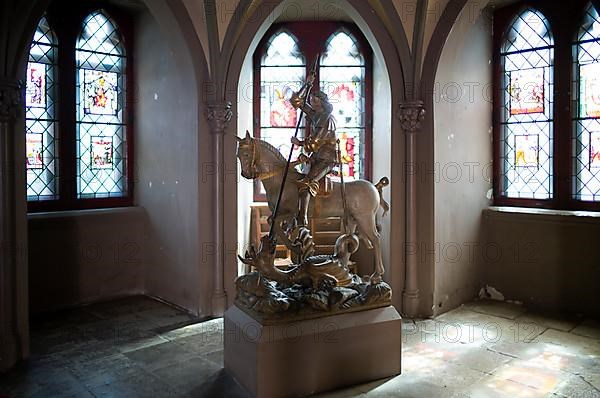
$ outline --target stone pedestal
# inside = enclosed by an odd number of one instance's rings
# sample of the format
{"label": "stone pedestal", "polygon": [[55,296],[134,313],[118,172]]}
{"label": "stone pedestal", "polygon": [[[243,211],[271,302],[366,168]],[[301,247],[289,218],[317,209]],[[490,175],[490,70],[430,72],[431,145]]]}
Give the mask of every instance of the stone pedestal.
{"label": "stone pedestal", "polygon": [[234,305],[224,315],[224,362],[226,370],[255,397],[299,397],[397,375],[401,372],[401,319],[398,313],[392,306],[282,324],[263,325]]}

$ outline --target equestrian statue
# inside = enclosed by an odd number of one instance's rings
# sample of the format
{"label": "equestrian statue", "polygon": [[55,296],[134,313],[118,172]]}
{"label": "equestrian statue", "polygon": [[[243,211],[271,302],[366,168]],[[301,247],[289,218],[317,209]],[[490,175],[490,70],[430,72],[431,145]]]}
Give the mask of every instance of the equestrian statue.
{"label": "equestrian statue", "polygon": [[[259,179],[263,185],[272,214],[270,234],[262,238],[259,250],[252,248],[241,261],[256,268],[255,272],[239,277],[236,283],[238,293],[237,302],[244,308],[263,314],[285,313],[293,308],[296,313],[306,307],[316,310],[332,310],[331,303],[335,301],[337,310],[372,305],[388,305],[391,299],[391,288],[381,279],[384,273],[377,213],[381,207],[383,216],[389,211],[389,205],[383,198],[382,189],[389,184],[388,177],[383,177],[376,184],[361,179],[345,182],[343,178],[339,142],[336,138],[333,107],[325,93],[319,90],[311,91],[315,76],[315,65],[301,89],[290,97],[290,104],[301,112],[291,143],[305,150],[295,161],[291,160],[293,147],[287,159],[274,147],[265,141],[251,137],[247,130],[244,138],[238,138],[237,156],[240,162],[242,176],[248,179]],[[308,224],[309,217],[341,217],[343,232],[336,242],[336,252],[331,256],[313,256],[314,246]],[[359,238],[375,253],[375,269],[369,277],[361,278],[348,271],[349,256],[358,249]],[[277,239],[294,253],[295,264],[283,271],[274,266],[274,254]],[[321,192],[324,180],[338,164],[341,182],[332,182],[327,193]],[[301,141],[297,136],[303,114],[308,119],[309,127],[307,136]],[[306,174],[297,170],[297,165],[305,165]]]}

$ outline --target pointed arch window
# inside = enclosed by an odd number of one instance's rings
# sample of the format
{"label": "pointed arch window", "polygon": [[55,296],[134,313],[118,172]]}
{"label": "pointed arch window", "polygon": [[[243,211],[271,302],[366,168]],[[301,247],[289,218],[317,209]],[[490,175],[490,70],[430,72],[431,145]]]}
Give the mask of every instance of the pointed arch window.
{"label": "pointed arch window", "polygon": [[325,52],[321,58],[319,70],[322,90],[327,94],[334,108],[333,113],[336,120],[336,133],[340,141],[340,149],[342,158],[344,177],[351,180],[364,176],[365,159],[363,155],[366,137],[366,95],[365,90],[366,62],[356,38],[347,29],[341,29],[331,35],[327,43]]}
{"label": "pointed arch window", "polygon": [[572,189],[573,199],[583,201],[600,202],[600,18],[597,10],[592,4],[588,4],[585,11],[585,15],[573,46],[573,74],[575,78],[573,82],[573,123],[574,133],[572,146],[573,150],[572,160],[573,164]]}
{"label": "pointed arch window", "polygon": [[79,198],[119,197],[126,194],[127,180],[127,152],[126,125],[124,119],[125,91],[125,72],[126,56],[120,35],[114,22],[102,11],[95,11],[86,17],[76,46],[77,78],[76,90],[77,98],[76,113],[77,117],[76,134],[77,194]]}
{"label": "pointed arch window", "polygon": [[[371,72],[372,52],[364,37],[354,24],[331,22],[291,22],[273,25],[259,45],[254,55],[254,136],[266,140],[287,156],[291,147],[290,139],[294,132],[298,115],[296,110],[289,104],[288,99],[304,82],[308,71],[317,59],[317,74],[313,89],[320,89],[327,94],[332,105],[344,163],[344,175],[347,180],[359,178],[370,178],[370,153],[372,109],[371,89],[372,81]],[[255,201],[265,201],[262,184],[256,182],[254,196]],[[299,130],[300,138],[311,128],[302,124]],[[340,178],[337,166],[331,176],[332,180]],[[301,153],[301,148],[295,148],[294,159]]]}
{"label": "pointed arch window", "polygon": [[27,69],[26,108],[26,159],[28,212],[131,206],[133,203],[131,177],[133,173],[132,150],[131,92],[132,62],[128,56],[132,51],[131,13],[103,2],[91,1],[71,3],[52,1],[45,15],[40,21],[32,41]]}
{"label": "pointed arch window", "polygon": [[495,82],[494,107],[494,201],[496,205],[536,207],[570,210],[600,210],[600,21],[597,1],[577,0],[570,2],[546,2],[536,0],[532,2],[518,2],[498,9],[494,12]]}
{"label": "pointed arch window", "polygon": [[54,199],[58,194],[58,141],[57,98],[58,89],[57,76],[57,60],[58,42],[56,36],[50,27],[46,17],[42,17],[36,29],[30,49],[26,74],[26,130],[25,134],[26,152],[27,198],[31,201],[38,201]]}
{"label": "pointed arch window", "polygon": [[[284,154],[288,154],[291,146],[290,140],[294,133],[297,122],[297,112],[288,101],[293,92],[297,92],[305,78],[306,70],[305,58],[299,48],[297,38],[285,29],[273,35],[267,44],[265,53],[261,58],[259,71],[260,79],[260,110],[259,114],[260,124],[259,129],[260,137],[273,145]],[[303,125],[298,136],[303,137]]]}
{"label": "pointed arch window", "polygon": [[549,200],[553,198],[553,160],[554,156],[553,141],[553,113],[554,43],[548,21],[540,12],[528,8],[517,16],[506,34],[500,54],[502,73],[502,101],[499,154],[499,196],[507,198],[542,200]]}

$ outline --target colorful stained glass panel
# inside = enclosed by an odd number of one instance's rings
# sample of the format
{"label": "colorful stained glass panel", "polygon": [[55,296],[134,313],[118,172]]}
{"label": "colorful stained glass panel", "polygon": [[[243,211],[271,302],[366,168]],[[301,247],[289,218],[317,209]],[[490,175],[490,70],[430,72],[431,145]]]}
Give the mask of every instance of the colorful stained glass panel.
{"label": "colorful stained glass panel", "polygon": [[580,117],[587,117],[596,118],[600,117],[600,63],[589,63],[591,64],[580,65],[579,72],[580,70]]}
{"label": "colorful stained glass panel", "polygon": [[[330,102],[333,106],[333,115],[335,118],[337,127],[359,128],[364,126],[364,122],[363,118],[364,112],[364,101],[362,80],[357,79],[353,81],[325,81],[324,86],[325,91],[328,96]],[[328,78],[334,68],[323,68],[322,77]]]}
{"label": "colorful stained glass panel", "polygon": [[117,115],[117,106],[118,74],[113,72],[108,72],[97,70],[86,70],[84,72],[84,113],[96,115]]}
{"label": "colorful stained glass panel", "polygon": [[95,170],[104,169],[113,169],[113,137],[91,136],[91,147],[90,151],[91,157],[91,169]]}
{"label": "colorful stained glass panel", "polygon": [[297,111],[289,104],[289,99],[294,92],[298,91],[304,79],[305,69],[305,61],[299,50],[295,37],[284,30],[274,35],[269,42],[266,52],[261,62],[261,105],[260,126],[277,128],[288,127],[295,127],[297,122]]}
{"label": "colorful stained glass panel", "polygon": [[[345,179],[350,180],[364,177],[362,166],[364,159],[364,137],[366,124],[365,117],[365,61],[354,36],[342,29],[334,34],[329,38],[325,53],[320,62],[320,72],[321,88],[328,96],[330,102],[333,106],[333,116],[335,117],[337,130],[336,134],[340,141],[340,149],[342,161],[342,171]],[[340,171],[337,165],[331,176],[332,180],[340,181]]]}
{"label": "colorful stained glass panel", "polygon": [[27,68],[26,98],[26,107],[42,108],[46,108],[46,64],[41,63],[29,62]]}
{"label": "colorful stained glass panel", "polygon": [[43,147],[43,134],[39,133],[26,133],[26,167],[28,170],[37,169],[43,169],[44,165],[42,155],[44,150]]}
{"label": "colorful stained glass panel", "polygon": [[337,135],[340,141],[340,156],[342,165],[342,169],[344,177],[348,177],[353,179],[359,177],[356,162],[355,163],[359,143],[356,136],[355,138],[353,135],[343,132]]}
{"label": "colorful stained glass panel", "polygon": [[553,146],[553,95],[553,67],[554,51],[553,40],[547,19],[536,10],[526,9],[515,18],[506,35],[500,54],[503,71],[503,104],[501,124],[499,160],[500,164],[499,184],[500,196],[510,198],[539,199],[543,200],[553,198]]}
{"label": "colorful stained glass panel", "polygon": [[600,168],[600,132],[591,132],[590,135],[590,144],[589,142],[590,153],[589,168]]}
{"label": "colorful stained glass panel", "polygon": [[295,127],[297,123],[297,110],[290,104],[289,100],[291,96],[297,88],[297,84],[289,84],[276,82],[272,82],[269,84],[262,85],[265,90],[264,96],[266,101],[265,106],[268,116],[268,127]]}
{"label": "colorful stained glass panel", "polygon": [[50,27],[46,18],[42,17],[39,22],[30,48],[26,74],[25,103],[25,155],[27,186],[27,201],[51,200],[57,198],[59,189],[58,184],[58,160],[56,144],[58,137],[59,124],[56,113],[56,106],[57,86],[55,82],[57,75],[56,59],[58,51],[57,40]]}
{"label": "colorful stained glass panel", "polygon": [[515,167],[539,167],[539,135],[535,135],[514,135],[515,143],[514,145],[515,149]]}
{"label": "colorful stained glass panel", "polygon": [[510,102],[510,114],[513,115],[544,113],[544,68],[534,68],[532,69],[518,70],[510,72],[510,84],[509,88]]}
{"label": "colorful stained glass panel", "polygon": [[[340,152],[342,165],[342,169],[345,181],[350,181],[361,178],[363,171],[364,153],[363,155],[364,139],[364,129],[343,129],[337,129],[336,134],[337,137],[340,141]],[[336,164],[330,176],[333,181],[340,181],[339,166]]]}
{"label": "colorful stained glass panel", "polygon": [[99,10],[85,17],[82,31],[77,41],[76,56],[78,69],[77,78],[77,109],[76,152],[77,190],[78,198],[120,197],[127,194],[127,127],[124,120],[126,79],[125,70],[127,60],[124,47],[116,25],[103,11]]}

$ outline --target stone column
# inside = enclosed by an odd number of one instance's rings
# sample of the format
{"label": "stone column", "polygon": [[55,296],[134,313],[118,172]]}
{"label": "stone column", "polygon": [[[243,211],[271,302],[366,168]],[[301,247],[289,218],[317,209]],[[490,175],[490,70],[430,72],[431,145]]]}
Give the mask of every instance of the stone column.
{"label": "stone column", "polygon": [[215,171],[214,200],[214,213],[215,217],[214,224],[215,249],[213,284],[213,291],[211,299],[212,315],[217,316],[222,316],[226,308],[226,294],[224,284],[224,258],[225,260],[224,251],[224,135],[229,124],[232,118],[231,102],[227,101],[215,101],[206,104],[206,117],[212,134],[214,134]]}
{"label": "stone column", "polygon": [[14,131],[15,121],[21,112],[22,102],[22,93],[20,81],[0,77],[0,372],[12,367],[21,356],[23,346],[18,328],[18,297],[24,296],[16,291],[21,284],[17,279],[16,220],[15,200],[14,139]]}
{"label": "stone column", "polygon": [[421,130],[421,123],[425,115],[425,109],[422,101],[417,100],[415,101],[410,101],[400,104],[398,114],[401,126],[406,135],[406,161],[405,165],[406,189],[406,242],[405,251],[406,255],[405,264],[405,279],[403,293],[403,315],[410,317],[418,315],[419,296],[418,281],[418,254],[417,245],[418,241],[417,234],[417,198],[416,189],[417,185],[416,166],[416,134]]}

